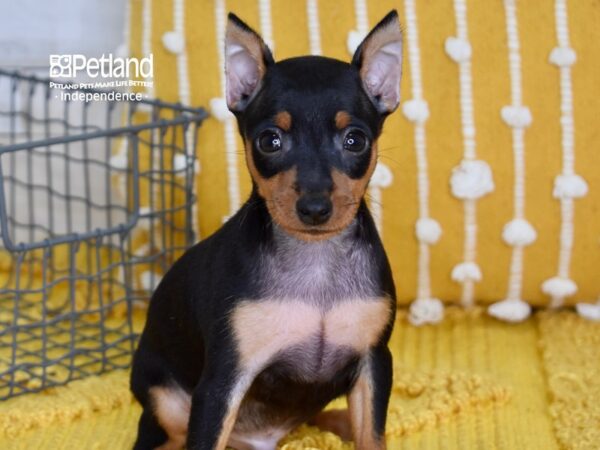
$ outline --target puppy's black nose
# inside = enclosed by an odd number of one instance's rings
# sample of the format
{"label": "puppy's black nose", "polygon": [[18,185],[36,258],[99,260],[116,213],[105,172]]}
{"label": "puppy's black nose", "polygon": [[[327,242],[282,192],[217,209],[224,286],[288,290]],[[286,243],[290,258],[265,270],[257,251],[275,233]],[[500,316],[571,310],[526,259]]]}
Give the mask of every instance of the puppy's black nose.
{"label": "puppy's black nose", "polygon": [[297,201],[296,206],[297,214],[302,222],[308,225],[319,225],[325,223],[330,218],[332,211],[332,203],[328,197],[321,195],[312,195],[308,194],[303,196]]}

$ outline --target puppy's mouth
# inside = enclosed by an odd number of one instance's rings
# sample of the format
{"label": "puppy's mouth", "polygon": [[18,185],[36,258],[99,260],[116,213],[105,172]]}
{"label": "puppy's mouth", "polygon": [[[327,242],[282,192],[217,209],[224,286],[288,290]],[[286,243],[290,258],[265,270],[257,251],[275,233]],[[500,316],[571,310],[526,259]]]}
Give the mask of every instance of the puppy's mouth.
{"label": "puppy's mouth", "polygon": [[336,234],[342,231],[342,229],[332,228],[311,228],[303,229],[299,228],[289,229],[295,233],[303,233],[314,236],[320,236],[325,235]]}
{"label": "puppy's mouth", "polygon": [[341,233],[346,227],[330,227],[318,226],[296,227],[285,226],[280,223],[280,227],[289,234],[303,240],[310,241],[317,241],[331,238]]}

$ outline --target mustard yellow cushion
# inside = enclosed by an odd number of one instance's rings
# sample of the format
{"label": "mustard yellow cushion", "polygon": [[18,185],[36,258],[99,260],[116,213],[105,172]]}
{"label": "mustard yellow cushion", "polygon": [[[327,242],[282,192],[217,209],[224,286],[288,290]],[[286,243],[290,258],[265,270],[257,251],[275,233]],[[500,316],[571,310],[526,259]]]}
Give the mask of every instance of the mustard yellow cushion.
{"label": "mustard yellow cushion", "polygon": [[[154,56],[154,95],[168,101],[182,101],[211,109],[218,117],[209,118],[200,129],[197,153],[200,163],[196,186],[199,200],[197,211],[200,238],[211,234],[249,194],[250,182],[243,157],[242,144],[233,122],[222,110],[223,91],[221,41],[226,11],[233,11],[273,43],[276,60],[321,50],[322,54],[349,61],[351,45],[392,8],[397,8],[406,32],[402,89],[404,105],[388,119],[379,144],[380,162],[384,165],[369,198],[381,216],[381,230],[394,271],[399,301],[405,304],[418,298],[437,298],[445,301],[489,303],[508,298],[523,299],[535,305],[550,305],[553,293],[556,303],[594,300],[600,292],[600,189],[600,153],[598,146],[600,32],[600,6],[592,0],[569,1],[563,15],[560,1],[520,2],[511,10],[512,2],[458,2],[314,0],[229,1],[131,0],[129,30],[131,55],[141,56],[150,49]],[[465,157],[465,94],[472,89],[473,125],[476,159],[488,163],[493,175],[494,190],[474,200],[477,243],[465,254],[465,202],[452,192],[450,182],[453,171]],[[555,177],[564,171],[565,119],[560,107],[568,94],[572,96],[574,133],[574,173],[582,178],[589,188],[567,181],[567,195],[583,196],[565,201],[573,207],[573,252],[568,251],[570,221],[561,217],[561,201],[553,196]],[[515,138],[514,133],[523,133],[524,193],[523,217],[537,233],[534,242],[516,250],[503,239],[504,227],[515,218]],[[415,135],[417,126],[424,131],[426,168],[419,171]],[[416,76],[430,115],[420,126],[421,105],[409,102],[415,98]],[[442,233],[435,244],[436,225],[424,223],[420,242],[414,234],[417,220],[426,216],[438,222]],[[507,234],[526,243],[534,237],[522,227]],[[522,110],[500,110],[519,103],[515,89],[521,89],[521,102],[530,112],[532,122]],[[519,47],[512,46],[513,61],[520,56],[520,67],[510,67],[508,42],[516,37]],[[418,190],[418,174],[430,184],[428,197]],[[465,27],[456,27],[461,14],[466,17],[466,39],[446,39],[465,33]],[[561,72],[571,80],[572,87],[561,92]],[[464,293],[464,277],[471,277],[472,293]],[[454,269],[463,261],[476,263],[476,268]],[[464,84],[459,73],[464,70],[471,75],[471,83]],[[563,268],[559,269],[562,227]],[[235,145],[225,142],[234,129]],[[478,191],[466,179],[466,192]],[[561,26],[569,24],[566,43]],[[542,290],[544,281],[559,276],[553,281]],[[553,48],[563,48],[550,59]],[[424,216],[422,201],[430,211]],[[511,16],[518,27],[510,28]],[[519,73],[522,82],[513,83]],[[483,277],[477,282],[477,268]],[[470,59],[465,44],[470,44]]]}

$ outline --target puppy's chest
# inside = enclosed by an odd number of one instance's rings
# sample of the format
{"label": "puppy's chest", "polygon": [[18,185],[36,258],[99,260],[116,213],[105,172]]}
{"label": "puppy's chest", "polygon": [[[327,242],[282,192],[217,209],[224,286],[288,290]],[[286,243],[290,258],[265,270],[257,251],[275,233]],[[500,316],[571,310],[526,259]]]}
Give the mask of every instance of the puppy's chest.
{"label": "puppy's chest", "polygon": [[390,299],[379,296],[381,291],[374,281],[373,269],[365,249],[348,247],[342,242],[328,242],[321,246],[316,245],[297,248],[288,247],[276,254],[262,259],[260,282],[257,298],[242,301],[233,311],[232,322],[241,361],[245,367],[259,369],[274,364],[297,377],[314,380],[330,377],[353,357],[365,353],[368,348],[376,343],[390,318]]}

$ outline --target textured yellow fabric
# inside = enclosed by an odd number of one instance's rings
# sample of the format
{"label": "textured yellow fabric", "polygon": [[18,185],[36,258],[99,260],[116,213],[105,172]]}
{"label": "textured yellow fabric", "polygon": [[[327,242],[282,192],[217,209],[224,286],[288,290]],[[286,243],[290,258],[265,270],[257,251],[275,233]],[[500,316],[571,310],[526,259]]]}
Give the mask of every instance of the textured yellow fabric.
{"label": "textured yellow fabric", "polygon": [[[518,3],[517,16],[521,45],[523,101],[532,111],[533,122],[525,134],[526,186],[526,216],[537,230],[538,240],[524,251],[523,298],[538,306],[549,303],[540,288],[542,281],[557,274],[560,222],[560,204],[552,195],[554,177],[561,172],[561,144],[559,70],[547,60],[549,53],[556,45],[554,0]],[[511,103],[505,13],[502,2],[466,1],[469,37],[473,49],[472,70],[475,119],[478,158],[489,162],[493,171],[496,190],[478,201],[477,221],[479,226],[477,257],[484,279],[476,285],[475,299],[488,303],[506,297],[512,249],[501,240],[503,226],[512,219],[514,175],[511,130],[500,118],[500,108]],[[449,185],[450,173],[463,157],[459,96],[458,66],[444,51],[445,38],[456,35],[453,1],[435,2],[416,1],[424,96],[429,103],[430,115],[426,128],[430,189],[430,215],[439,221],[444,232],[440,241],[431,247],[431,295],[446,301],[458,301],[462,287],[449,277],[453,266],[461,261],[464,242],[462,202],[452,196]],[[578,293],[566,301],[593,301],[600,293],[596,268],[600,266],[599,236],[600,228],[600,170],[600,154],[597,150],[597,112],[600,108],[599,79],[600,41],[600,6],[593,0],[568,1],[571,46],[577,51],[577,62],[572,69],[576,147],[575,169],[590,185],[589,195],[575,201],[575,236],[570,277],[578,284]],[[412,125],[399,111],[389,118],[379,144],[380,158],[393,172],[393,183],[382,191],[384,240],[393,266],[400,301],[404,303],[416,298],[418,245],[413,230],[418,217],[416,167]],[[219,61],[215,22],[215,1],[185,1],[184,6],[186,51],[192,104],[209,107],[211,99],[222,97]],[[198,217],[202,237],[215,231],[229,213],[228,183],[223,122],[210,117],[200,131],[197,152],[202,167],[197,182],[199,200]],[[161,40],[163,34],[173,29],[173,0],[151,2],[151,49],[154,54],[155,94],[166,100],[179,100],[176,54],[166,50]],[[280,59],[309,53],[308,12],[304,1],[271,0],[271,15],[275,57]],[[354,4],[351,0],[318,1],[322,54],[346,60],[350,58],[346,45],[348,31],[356,27]],[[234,12],[260,31],[259,1],[227,0],[224,8]],[[131,45],[132,55],[139,55],[142,47],[142,0],[132,0]],[[404,2],[396,0],[367,1],[370,26],[392,8],[397,8],[404,23]],[[237,137],[237,161],[242,200],[248,195],[250,184],[243,157],[241,140]],[[404,99],[410,98],[411,76],[406,57],[402,90]]]}
{"label": "textured yellow fabric", "polygon": [[[447,320],[441,325],[416,328],[408,324],[401,311],[391,343],[395,367],[394,387],[389,414],[387,441],[390,450],[444,449],[451,450],[487,449],[509,450],[597,449],[600,441],[600,393],[598,376],[600,356],[600,327],[577,317],[574,313],[540,314],[523,324],[511,325],[487,318],[480,309],[469,313],[450,308]],[[117,372],[72,383],[45,393],[19,397],[0,403],[0,448],[10,450],[129,449],[135,436],[140,409],[131,399],[127,386],[128,372]],[[314,428],[302,427],[280,442],[282,450],[344,450],[353,448],[332,434],[320,433]]]}

